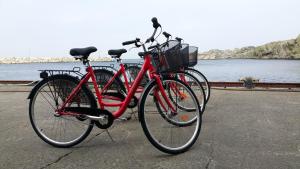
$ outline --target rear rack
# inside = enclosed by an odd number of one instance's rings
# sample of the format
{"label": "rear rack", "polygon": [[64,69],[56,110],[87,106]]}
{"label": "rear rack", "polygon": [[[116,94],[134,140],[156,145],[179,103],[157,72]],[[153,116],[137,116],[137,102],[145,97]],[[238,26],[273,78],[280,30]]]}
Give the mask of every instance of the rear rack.
{"label": "rear rack", "polygon": [[[116,69],[114,64],[109,64],[111,65],[102,65],[92,66],[92,67],[94,70],[99,69],[113,70],[113,71],[117,72],[118,71],[117,67]],[[129,66],[140,66],[144,63],[142,62],[137,63],[135,62],[125,62],[127,63],[122,63],[126,66],[124,67]]]}
{"label": "rear rack", "polygon": [[74,75],[78,77],[78,76],[80,77],[84,76],[82,75],[85,75],[80,72],[81,68],[79,67],[75,67],[71,70],[58,70],[60,69],[54,70],[50,70],[52,69],[46,70],[38,70],[41,72],[40,75],[40,76],[42,79],[47,78],[50,74],[50,76],[59,74],[63,74]]}
{"label": "rear rack", "polygon": [[125,64],[123,65],[132,66],[140,66],[144,63],[142,62],[137,63],[135,62],[127,62],[122,64]]}
{"label": "rear rack", "polygon": [[[43,79],[48,77],[49,76],[60,74],[66,74],[75,76],[79,77],[83,77],[85,75],[79,71],[81,71],[81,68],[79,67],[73,67],[73,69],[71,70],[53,69],[37,70],[41,72],[40,75],[41,78]],[[112,70],[116,72],[119,71],[116,69],[114,64],[109,64],[111,65],[102,65],[92,66],[93,70],[100,69]],[[136,66],[142,65],[142,62],[137,63],[131,62],[133,63],[124,63],[124,65],[131,66],[137,65]]]}
{"label": "rear rack", "polygon": [[115,71],[119,71],[114,67],[114,64],[109,64],[111,65],[106,65],[92,66],[92,67],[94,70],[99,69],[106,69],[106,70],[110,69]]}

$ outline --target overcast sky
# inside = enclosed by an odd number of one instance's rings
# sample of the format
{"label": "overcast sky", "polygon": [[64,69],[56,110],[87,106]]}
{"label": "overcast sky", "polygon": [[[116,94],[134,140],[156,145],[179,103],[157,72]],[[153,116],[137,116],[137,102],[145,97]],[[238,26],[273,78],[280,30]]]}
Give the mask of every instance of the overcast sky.
{"label": "overcast sky", "polygon": [[[70,48],[77,47],[96,46],[99,51],[93,55],[100,56],[105,56],[109,48],[121,48],[121,42],[139,37],[145,39],[150,36],[153,30],[151,22],[151,17],[156,16],[163,27],[163,30],[169,32],[175,36],[183,37],[186,42],[198,46],[200,51],[205,51],[211,49],[229,49],[252,45],[260,45],[271,41],[295,38],[300,32],[300,0],[180,0],[149,0],[147,1],[137,0],[27,0],[0,0],[0,57],[21,56],[67,56]],[[138,58],[132,52],[124,56],[127,58]]]}

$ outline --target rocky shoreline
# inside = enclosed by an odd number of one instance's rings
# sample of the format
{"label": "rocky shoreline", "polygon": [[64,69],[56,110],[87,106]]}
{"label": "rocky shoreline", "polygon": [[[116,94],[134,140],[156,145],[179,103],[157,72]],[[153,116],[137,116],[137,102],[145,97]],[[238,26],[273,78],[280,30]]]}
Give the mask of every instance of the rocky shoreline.
{"label": "rocky shoreline", "polygon": [[[67,62],[75,62],[75,59],[72,57],[11,57],[1,58],[0,56],[0,64],[15,64],[32,63],[50,63]],[[100,62],[112,61],[112,59],[108,57],[90,57],[89,59],[92,61],[102,61]]]}
{"label": "rocky shoreline", "polygon": [[256,46],[250,46],[241,48],[237,48],[232,50],[222,50],[216,49],[210,50],[206,52],[200,53],[198,55],[198,59],[300,59],[300,35],[295,39],[287,40],[283,41],[279,41],[268,43],[267,44],[255,47]]}
{"label": "rocky shoreline", "polygon": [[[268,43],[267,44],[255,47],[256,46],[249,46],[241,48],[237,48],[232,50],[228,49],[226,50],[214,49],[204,52],[198,54],[198,59],[205,59],[209,60],[218,59],[296,59],[300,59],[300,34],[297,38],[283,41],[279,41]],[[0,57],[0,64],[8,64],[29,63],[38,63],[73,62],[75,61],[73,57],[66,57],[4,57],[6,58]],[[92,61],[112,61],[111,57],[97,57],[93,56],[89,58]]]}

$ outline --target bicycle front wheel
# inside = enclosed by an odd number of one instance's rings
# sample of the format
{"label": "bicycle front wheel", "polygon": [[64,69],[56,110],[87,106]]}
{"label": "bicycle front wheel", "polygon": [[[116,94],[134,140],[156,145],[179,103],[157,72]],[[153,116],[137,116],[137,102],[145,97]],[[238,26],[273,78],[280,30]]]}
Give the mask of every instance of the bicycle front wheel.
{"label": "bicycle front wheel", "polygon": [[211,90],[211,88],[209,83],[206,77],[199,71],[193,68],[185,68],[185,71],[193,75],[194,76],[200,81],[205,92],[205,98],[206,96],[205,104],[207,103],[210,98]]}
{"label": "bicycle front wheel", "polygon": [[[171,78],[166,78],[162,80],[163,86],[171,86],[175,86],[186,94],[186,99],[180,103],[180,105],[191,108],[189,111],[182,109],[178,108],[178,104],[173,102],[167,96],[168,102],[162,97],[162,93],[159,89],[156,81],[152,81],[148,84],[143,93],[140,101],[139,112],[141,124],[144,132],[151,144],[161,151],[166,153],[173,154],[177,154],[182,153],[188,150],[196,141],[199,135],[201,128],[202,121],[201,110],[197,99],[194,93],[190,88],[190,87],[183,82],[177,79]],[[168,118],[163,117],[157,107],[153,101],[153,99],[159,100],[160,104],[163,108],[164,113]],[[169,102],[175,110],[171,110],[170,106],[166,103]],[[188,125],[184,125],[191,120],[195,121]],[[167,87],[163,90],[167,94]]]}
{"label": "bicycle front wheel", "polygon": [[[174,77],[181,80],[183,82],[191,88],[196,96],[201,109],[201,111],[202,115],[205,109],[205,94],[201,84],[194,76],[186,72],[178,71],[168,75],[170,76],[168,77]],[[165,86],[168,92],[168,96],[173,103],[175,105],[180,109],[184,111],[195,111],[195,107],[188,107],[185,105],[181,105],[181,103],[185,104],[186,94],[186,90],[171,83],[170,86]],[[155,103],[158,110],[162,116],[164,118],[175,125],[189,125],[194,122],[195,122],[197,117],[192,118],[191,117],[189,121],[181,122],[182,121],[177,122],[177,121],[167,116],[164,106],[159,102],[157,98],[154,97],[154,103]]]}

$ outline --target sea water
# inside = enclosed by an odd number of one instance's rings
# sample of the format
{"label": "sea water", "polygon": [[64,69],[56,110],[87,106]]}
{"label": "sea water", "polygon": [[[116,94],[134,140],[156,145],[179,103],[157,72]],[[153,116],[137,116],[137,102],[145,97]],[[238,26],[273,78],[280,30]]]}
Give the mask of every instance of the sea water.
{"label": "sea water", "polygon": [[[300,83],[300,60],[269,60],[247,59],[226,59],[222,60],[199,60],[197,65],[194,67],[200,71],[206,76],[209,81],[215,81],[219,82],[224,81],[233,82],[237,81],[243,77],[250,76],[258,79],[262,82]],[[85,68],[81,62],[71,62],[67,63],[41,63],[19,64],[0,64],[0,80],[38,80],[40,79],[38,70],[49,69],[73,69],[73,67],[80,67],[82,73],[85,73]],[[118,63],[114,62],[91,62],[92,65],[114,65],[115,68],[118,68]],[[129,62],[132,63],[137,63],[142,62],[142,60],[136,59],[130,59],[122,61],[125,63]]]}

